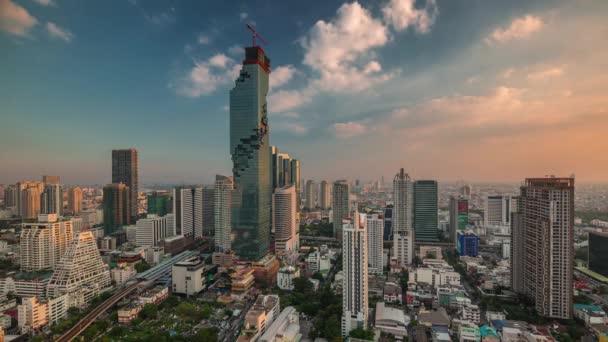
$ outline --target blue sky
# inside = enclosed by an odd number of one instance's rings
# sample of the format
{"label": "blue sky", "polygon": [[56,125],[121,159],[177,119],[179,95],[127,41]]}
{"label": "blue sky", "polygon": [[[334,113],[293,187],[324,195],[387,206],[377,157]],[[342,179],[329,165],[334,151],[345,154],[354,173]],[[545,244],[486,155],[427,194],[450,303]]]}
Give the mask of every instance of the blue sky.
{"label": "blue sky", "polygon": [[251,44],[245,23],[253,23],[269,44],[263,47],[272,60],[270,107],[271,144],[301,160],[303,178],[387,177],[403,166],[415,178],[517,181],[527,176],[576,174],[581,181],[608,181],[608,139],[604,133],[608,127],[608,23],[608,3],[604,1],[429,1],[395,0],[350,2],[338,1],[152,1],[0,0],[0,76],[0,184],[58,173],[67,184],[102,183],[110,181],[110,149],[136,147],[140,154],[140,177],[144,183],[208,183],[215,174],[230,174],[228,143],[228,93],[242,57],[239,47]]}

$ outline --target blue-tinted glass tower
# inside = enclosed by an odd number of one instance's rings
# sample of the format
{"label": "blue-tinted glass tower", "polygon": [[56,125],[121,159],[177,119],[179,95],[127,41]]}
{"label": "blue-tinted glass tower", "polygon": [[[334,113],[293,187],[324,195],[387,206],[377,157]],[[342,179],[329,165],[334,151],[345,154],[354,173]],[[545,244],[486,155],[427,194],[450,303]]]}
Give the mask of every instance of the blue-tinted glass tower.
{"label": "blue-tinted glass tower", "polygon": [[269,89],[270,60],[259,45],[245,48],[245,57],[242,68],[233,88],[230,92],[230,149],[233,165],[234,191],[232,205],[232,230],[234,237],[232,248],[236,255],[242,259],[251,260],[257,260],[268,254],[271,224],[270,216],[271,208],[271,149],[269,143],[269,134],[266,97]]}

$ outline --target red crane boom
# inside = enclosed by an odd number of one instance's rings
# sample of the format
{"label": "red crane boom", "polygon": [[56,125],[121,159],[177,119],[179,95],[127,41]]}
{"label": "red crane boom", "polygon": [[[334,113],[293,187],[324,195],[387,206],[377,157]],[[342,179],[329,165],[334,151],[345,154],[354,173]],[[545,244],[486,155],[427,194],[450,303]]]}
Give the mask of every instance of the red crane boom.
{"label": "red crane boom", "polygon": [[263,38],[250,24],[246,24],[246,26],[252,33],[252,46],[257,46],[256,43],[256,38],[260,38],[259,39],[262,43],[266,45],[267,43]]}

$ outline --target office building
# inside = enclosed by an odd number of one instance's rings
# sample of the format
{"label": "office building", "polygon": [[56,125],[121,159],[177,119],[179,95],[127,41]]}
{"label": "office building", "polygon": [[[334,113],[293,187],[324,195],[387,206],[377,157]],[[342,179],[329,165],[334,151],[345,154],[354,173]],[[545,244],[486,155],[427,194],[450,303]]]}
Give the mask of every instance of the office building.
{"label": "office building", "polygon": [[589,232],[588,241],[589,245],[588,254],[588,269],[605,277],[608,277],[608,234],[600,232]]}
{"label": "office building", "polygon": [[394,201],[392,226],[393,224],[393,255],[398,265],[403,266],[411,264],[414,254],[414,233],[413,224],[414,204],[413,183],[409,175],[402,168],[395,176],[393,182],[393,201]]}
{"label": "office building", "polygon": [[63,256],[71,244],[74,235],[73,231],[72,220],[58,220],[56,213],[47,215],[40,215],[37,223],[26,223],[22,224],[20,239],[21,262],[21,270],[27,272],[47,270],[52,270]]}
{"label": "office building", "polygon": [[44,185],[42,182],[34,181],[25,181],[16,183],[17,205],[17,215],[25,219],[29,219],[36,218],[40,213],[41,196],[44,190]]}
{"label": "office building", "polygon": [[167,214],[166,216],[148,215],[147,218],[139,219],[136,223],[136,245],[143,247],[154,247],[159,246],[161,241],[167,237],[173,236],[175,235],[173,230],[174,226],[174,219],[173,214]]}
{"label": "office building", "polygon": [[457,234],[457,250],[460,256],[464,256],[477,257],[479,250],[479,243],[480,239],[478,235],[474,234],[470,229],[466,231],[459,231]]}
{"label": "office building", "polygon": [[275,146],[270,146],[271,164],[271,176],[272,178],[271,183],[272,189],[273,191],[280,186],[280,174],[281,170],[278,158],[279,156],[278,148]]}
{"label": "office building", "polygon": [[79,187],[73,187],[68,190],[68,212],[73,215],[79,215],[82,210],[82,189]]}
{"label": "office building", "polygon": [[230,90],[230,148],[233,165],[233,173],[235,204],[232,211],[232,227],[235,238],[232,244],[232,249],[241,259],[256,260],[261,258],[268,253],[269,249],[271,225],[271,208],[272,194],[269,134],[266,97],[269,87],[270,60],[259,45],[245,48],[245,59],[234,88]]}
{"label": "office building", "polygon": [[203,187],[202,191],[203,209],[202,219],[203,229],[203,237],[213,239],[215,232],[215,191],[214,187]]}
{"label": "office building", "polygon": [[510,225],[511,213],[515,211],[516,207],[513,202],[511,196],[501,195],[490,195],[492,196],[487,196],[484,202],[484,225]]}
{"label": "office building", "polygon": [[320,184],[319,197],[319,205],[321,209],[326,210],[330,209],[331,205],[331,195],[329,182],[327,180],[323,180]]}
{"label": "office building", "polygon": [[384,220],[384,231],[383,235],[384,241],[392,241],[393,239],[392,219],[393,207],[394,206],[390,205],[383,209],[384,216],[383,214]]}
{"label": "office building", "polygon": [[314,181],[310,180],[309,179],[306,183],[306,195],[305,193],[306,200],[305,205],[308,210],[313,209],[316,207],[315,202],[315,185]]}
{"label": "office building", "polygon": [[383,241],[384,221],[381,215],[373,214],[367,216],[367,237],[369,272],[373,274],[383,274]]}
{"label": "office building", "polygon": [[297,250],[299,246],[299,240],[297,216],[296,212],[297,204],[297,196],[294,184],[286,187],[276,189],[273,195],[273,225],[275,228],[275,248],[276,252],[288,253]]}
{"label": "office building", "polygon": [[204,261],[197,257],[195,257],[175,263],[172,267],[172,293],[183,294],[188,296],[197,294],[204,289],[206,284],[204,275],[205,267]]}
{"label": "office building", "polygon": [[512,230],[512,282],[514,291],[530,298],[535,304],[536,311],[542,316],[563,319],[571,319],[573,304],[573,285],[574,247],[573,243],[574,225],[574,178],[527,178],[520,189],[520,194],[517,198],[517,213],[513,213]]}
{"label": "office building", "polygon": [[171,212],[172,206],[171,193],[163,193],[155,191],[147,196],[147,215],[153,215],[164,216]]}
{"label": "office building", "polygon": [[75,306],[81,307],[105,290],[111,285],[111,279],[108,267],[102,260],[93,234],[89,231],[84,231],[77,234],[66,252],[57,265],[47,287],[47,296],[54,297],[68,294],[70,298],[70,307]]}
{"label": "office building", "polygon": [[60,180],[60,176],[44,175],[42,177],[42,181],[46,186],[46,184],[53,185],[58,185],[62,182]]}
{"label": "office building", "polygon": [[231,178],[217,174],[214,187],[214,238],[216,251],[223,252],[231,250],[231,210],[232,202],[233,182]]}
{"label": "office building", "polygon": [[345,217],[349,217],[351,210],[350,193],[348,181],[344,180],[338,180],[334,182],[332,192],[332,218],[334,234],[334,237],[340,240],[342,236],[342,221]]}
{"label": "office building", "polygon": [[47,311],[48,307],[45,303],[41,302],[37,297],[22,298],[22,304],[18,306],[18,325],[21,333],[25,334],[37,331],[44,326],[48,324],[48,315]]}
{"label": "office building", "polygon": [[116,150],[112,150],[112,183],[116,184],[121,183],[125,184],[128,188],[129,220],[123,224],[132,224],[137,220],[138,212],[138,153],[136,149],[120,149]]}
{"label": "office building", "polygon": [[463,198],[459,198],[451,197],[449,204],[449,234],[451,242],[456,243],[457,241],[457,232],[465,230],[468,224],[469,212],[469,204],[467,199]]}
{"label": "office building", "polygon": [[63,192],[61,184],[44,184],[44,190],[41,196],[41,214],[57,214],[58,216],[62,216],[63,206]]}
{"label": "office building", "polygon": [[301,187],[300,172],[301,165],[300,160],[295,159],[291,159],[291,184],[295,186],[296,190],[296,194],[297,204],[296,211],[300,213],[301,195],[302,191]]}
{"label": "office building", "polygon": [[4,207],[8,209],[11,208],[16,208],[17,206],[17,189],[15,185],[9,185],[4,188]]}
{"label": "office building", "polygon": [[342,258],[344,275],[343,284],[343,304],[342,331],[342,336],[348,336],[351,330],[359,328],[366,329],[368,321],[368,274],[366,216],[355,211],[352,217],[343,219],[343,247]]}
{"label": "office building", "polygon": [[129,225],[132,216],[130,211],[132,207],[130,204],[130,194],[129,187],[123,183],[113,184],[106,185],[103,189],[103,219],[104,233],[108,235],[114,232],[123,226]]}
{"label": "office building", "polygon": [[436,180],[417,180],[414,184],[414,223],[415,241],[429,242],[438,241],[438,185]]}
{"label": "office building", "polygon": [[203,187],[187,186],[182,186],[173,189],[173,212],[175,220],[175,234],[178,235],[191,236],[198,240],[203,237]]}

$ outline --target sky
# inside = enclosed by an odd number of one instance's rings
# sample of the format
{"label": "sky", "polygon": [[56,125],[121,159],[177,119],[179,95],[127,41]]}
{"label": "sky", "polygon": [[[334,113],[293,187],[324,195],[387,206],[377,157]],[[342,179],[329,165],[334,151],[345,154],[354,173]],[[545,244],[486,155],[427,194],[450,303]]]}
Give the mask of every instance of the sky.
{"label": "sky", "polygon": [[262,46],[272,61],[271,88],[268,98],[271,144],[301,161],[302,178],[323,179],[392,177],[402,166],[415,179],[486,181],[519,181],[526,177],[574,174],[580,182],[608,182],[608,0],[587,0],[467,0],[288,1],[0,0],[0,184],[39,178],[44,174],[58,174],[66,184],[98,184],[110,182],[112,148],[138,148],[140,183],[210,183],[216,174],[230,174],[228,95],[243,59],[243,47],[251,44],[251,36],[244,24],[253,24],[268,44]]}

